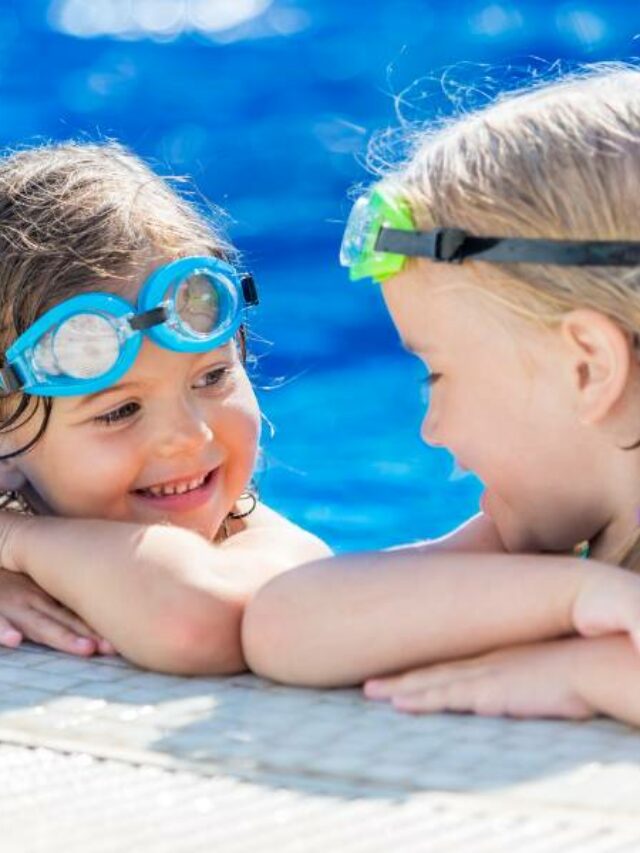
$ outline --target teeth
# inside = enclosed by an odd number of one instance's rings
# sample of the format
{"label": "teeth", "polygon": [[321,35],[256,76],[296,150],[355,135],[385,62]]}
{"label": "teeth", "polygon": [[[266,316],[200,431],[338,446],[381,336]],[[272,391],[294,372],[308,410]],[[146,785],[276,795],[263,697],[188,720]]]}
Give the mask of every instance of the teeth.
{"label": "teeth", "polygon": [[167,496],[171,495],[182,494],[197,488],[203,484],[207,475],[198,478],[185,483],[174,485],[167,485],[153,486],[143,490],[142,491],[149,493],[155,496]]}

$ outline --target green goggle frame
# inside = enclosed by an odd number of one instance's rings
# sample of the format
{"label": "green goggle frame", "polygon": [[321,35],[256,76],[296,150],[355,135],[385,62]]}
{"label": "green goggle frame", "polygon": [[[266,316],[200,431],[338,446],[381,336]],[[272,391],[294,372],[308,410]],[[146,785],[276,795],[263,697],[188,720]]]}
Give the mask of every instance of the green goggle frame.
{"label": "green goggle frame", "polygon": [[621,266],[628,267],[640,265],[640,242],[622,241],[582,241],[476,236],[458,228],[438,228],[427,231],[416,230],[412,214],[407,201],[394,198],[380,187],[374,187],[370,193],[359,198],[354,205],[346,225],[340,252],[340,264],[348,268],[351,281],[370,277],[379,284],[401,271],[408,257],[425,257],[435,262],[460,263],[467,258],[494,263],[527,263],[568,266]]}

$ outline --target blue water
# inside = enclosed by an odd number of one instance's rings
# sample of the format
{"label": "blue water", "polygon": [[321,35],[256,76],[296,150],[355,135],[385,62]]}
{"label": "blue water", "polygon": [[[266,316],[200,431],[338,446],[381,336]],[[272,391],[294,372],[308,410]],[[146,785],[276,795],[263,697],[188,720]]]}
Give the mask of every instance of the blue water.
{"label": "blue water", "polygon": [[481,485],[473,476],[457,477],[449,454],[420,445],[419,366],[401,351],[374,286],[348,284],[335,259],[351,186],[369,179],[363,162],[373,132],[404,120],[426,120],[480,104],[503,86],[516,86],[536,74],[555,74],[555,64],[632,57],[640,21],[636,5],[625,0],[566,2],[434,2],[411,0],[347,3],[340,0],[125,0],[6,0],[0,4],[0,144],[18,146],[47,139],[115,137],[152,161],[161,173],[192,174],[197,191],[229,212],[228,228],[261,286],[262,304],[253,324],[258,362],[254,377],[266,418],[276,427],[273,437],[265,425],[264,457],[259,482],[265,499],[342,550],[395,544],[443,533],[477,510]]}

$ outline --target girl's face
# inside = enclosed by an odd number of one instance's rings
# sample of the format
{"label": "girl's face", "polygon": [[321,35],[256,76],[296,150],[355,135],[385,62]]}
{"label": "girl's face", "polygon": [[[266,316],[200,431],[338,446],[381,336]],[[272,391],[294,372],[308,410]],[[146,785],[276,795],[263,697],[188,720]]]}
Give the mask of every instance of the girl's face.
{"label": "girl's face", "polygon": [[424,362],[429,376],[429,404],[422,426],[422,438],[430,445],[448,447],[462,467],[473,471],[486,485],[481,508],[492,517],[508,551],[569,551],[577,542],[590,537],[603,520],[597,517],[598,509],[590,506],[585,495],[592,493],[597,467],[590,431],[580,425],[570,404],[569,384],[571,377],[562,357],[560,337],[555,332],[536,329],[483,294],[466,270],[418,261],[383,285],[384,299],[405,346]]}
{"label": "girl's face", "polygon": [[[256,459],[260,420],[257,402],[234,341],[206,353],[181,353],[160,348],[146,337],[134,364],[116,385],[90,396],[54,398],[50,421],[43,436],[29,452],[12,460],[12,464],[54,514],[154,523],[167,522],[195,530],[211,540],[250,479]],[[36,430],[36,425],[25,425],[13,438],[17,448]]]}

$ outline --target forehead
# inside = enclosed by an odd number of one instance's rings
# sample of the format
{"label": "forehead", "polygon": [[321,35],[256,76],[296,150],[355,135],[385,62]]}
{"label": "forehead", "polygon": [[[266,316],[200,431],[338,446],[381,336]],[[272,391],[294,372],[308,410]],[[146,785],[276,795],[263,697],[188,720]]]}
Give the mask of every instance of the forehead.
{"label": "forehead", "polygon": [[495,333],[498,329],[504,332],[514,318],[508,316],[506,310],[481,291],[475,278],[462,268],[422,263],[418,262],[411,265],[404,271],[383,284],[383,293],[385,301],[400,335],[407,348],[423,353],[436,349],[439,344],[449,344],[463,339],[469,341]]}
{"label": "forehead", "polygon": [[146,281],[158,268],[176,259],[157,252],[149,252],[137,260],[135,264],[130,267],[126,274],[120,278],[109,281],[101,289],[108,289],[135,304],[142,286]]}

